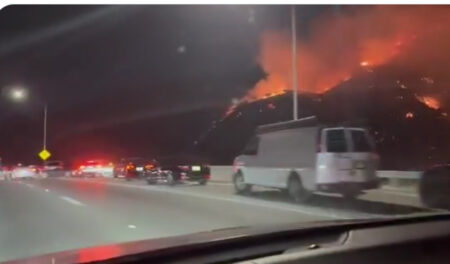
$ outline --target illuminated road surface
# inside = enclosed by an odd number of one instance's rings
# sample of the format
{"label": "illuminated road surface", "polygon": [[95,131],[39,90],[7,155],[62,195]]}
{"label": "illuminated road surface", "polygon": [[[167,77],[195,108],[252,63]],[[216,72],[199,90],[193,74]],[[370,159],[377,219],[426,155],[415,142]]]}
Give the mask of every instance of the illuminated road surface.
{"label": "illuminated road surface", "polygon": [[363,196],[361,200],[349,203],[338,197],[315,196],[307,205],[292,204],[280,191],[258,189],[250,196],[238,196],[233,193],[231,184],[223,183],[210,183],[206,186],[185,184],[172,187],[162,185],[150,186],[141,181],[126,182],[120,179],[49,179],[16,182],[0,181],[0,261],[71,249],[118,242],[177,235],[237,226],[259,225],[350,218],[382,217],[412,213],[421,211],[417,197],[409,193],[402,194],[392,190],[375,191]]}

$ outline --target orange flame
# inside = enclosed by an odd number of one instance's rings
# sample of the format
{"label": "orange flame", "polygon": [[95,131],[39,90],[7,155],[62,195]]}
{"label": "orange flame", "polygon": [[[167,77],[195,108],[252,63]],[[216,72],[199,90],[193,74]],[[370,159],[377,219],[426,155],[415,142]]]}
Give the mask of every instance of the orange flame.
{"label": "orange flame", "polygon": [[420,96],[416,95],[416,97],[419,101],[423,103],[427,106],[432,109],[439,109],[440,107],[440,103],[437,99],[430,96]]}
{"label": "orange flame", "polygon": [[[308,37],[298,40],[296,61],[299,92],[323,93],[343,81],[347,80],[357,71],[363,67],[372,72],[368,68],[384,64],[395,59],[418,58],[414,56],[403,56],[411,51],[411,46],[416,44],[420,40],[422,44],[427,42],[427,36],[441,32],[435,31],[450,23],[448,9],[428,7],[411,7],[377,6],[370,9],[362,10],[358,13],[351,16],[326,13],[311,24]],[[256,84],[241,101],[252,101],[279,94],[292,89],[292,76],[291,39],[289,31],[267,31],[261,36],[259,62],[268,76]],[[432,108],[439,107],[439,101],[424,98],[423,102]],[[427,19],[430,13],[434,13],[433,20]],[[403,61],[405,65],[415,65],[411,63]]]}

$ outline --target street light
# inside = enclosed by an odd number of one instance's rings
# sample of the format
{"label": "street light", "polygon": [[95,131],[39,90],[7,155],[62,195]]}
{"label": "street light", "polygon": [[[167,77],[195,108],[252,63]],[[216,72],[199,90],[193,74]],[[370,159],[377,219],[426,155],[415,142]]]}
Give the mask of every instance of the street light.
{"label": "street light", "polygon": [[28,94],[27,90],[21,87],[14,87],[9,90],[9,95],[11,99],[18,102],[22,102],[22,101],[26,100]]}
{"label": "street light", "polygon": [[[28,90],[22,87],[13,87],[8,90],[8,96],[14,101],[18,102],[22,102],[26,100],[28,96]],[[44,151],[46,149],[47,137],[47,105],[45,102],[44,106],[44,110],[43,131],[43,147]]]}

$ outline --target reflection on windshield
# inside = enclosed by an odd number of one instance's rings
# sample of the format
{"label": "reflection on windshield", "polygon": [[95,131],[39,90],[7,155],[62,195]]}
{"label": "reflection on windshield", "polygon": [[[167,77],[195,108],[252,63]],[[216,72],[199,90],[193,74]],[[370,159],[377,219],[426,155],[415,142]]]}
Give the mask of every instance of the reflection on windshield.
{"label": "reflection on windshield", "polygon": [[78,248],[80,261],[125,254],[120,245],[107,245],[132,241],[161,238],[247,226],[281,225],[341,219],[378,219],[446,213],[450,206],[449,171],[450,143],[449,97],[446,89],[449,82],[450,10],[444,6],[72,6],[20,6],[4,7],[0,13],[0,87],[1,91],[0,120],[0,262]]}

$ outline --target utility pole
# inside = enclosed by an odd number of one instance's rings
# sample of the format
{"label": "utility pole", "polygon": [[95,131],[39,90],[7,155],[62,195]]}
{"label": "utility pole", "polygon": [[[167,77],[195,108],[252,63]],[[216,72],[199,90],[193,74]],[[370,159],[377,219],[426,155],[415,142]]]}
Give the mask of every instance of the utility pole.
{"label": "utility pole", "polygon": [[47,140],[47,104],[45,104],[44,107],[44,114],[43,131],[43,149],[46,150]]}
{"label": "utility pole", "polygon": [[298,118],[298,93],[297,78],[297,74],[296,43],[296,20],[295,9],[295,5],[291,5],[291,20],[292,42],[292,73],[293,105],[293,120],[297,120]]}

